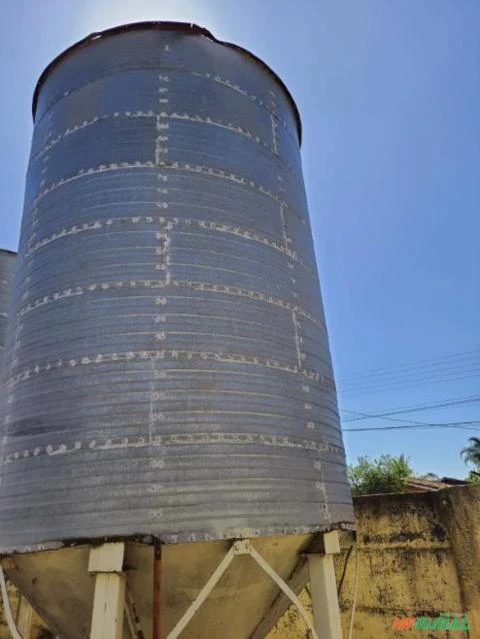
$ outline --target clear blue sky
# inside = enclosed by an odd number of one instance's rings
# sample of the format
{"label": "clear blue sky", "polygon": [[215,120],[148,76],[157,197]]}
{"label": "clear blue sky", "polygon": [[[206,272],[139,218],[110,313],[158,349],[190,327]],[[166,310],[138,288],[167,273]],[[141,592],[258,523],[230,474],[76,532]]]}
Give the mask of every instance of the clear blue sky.
{"label": "clear blue sky", "polygon": [[[0,246],[12,249],[17,247],[26,167],[31,133],[31,95],[38,76],[53,57],[86,34],[125,22],[153,19],[192,21],[210,29],[217,37],[240,44],[264,59],[287,83],[299,106],[304,128],[303,163],[330,336],[342,410],[376,413],[395,408],[477,395],[479,402],[396,416],[426,422],[466,421],[480,419],[480,29],[480,2],[473,0],[267,0],[115,0],[19,0],[0,4],[0,58],[2,89],[0,108]],[[458,453],[474,430],[443,430],[345,433],[349,461],[362,454],[406,453],[417,471],[464,476],[466,471]],[[349,427],[399,425],[403,423],[374,419],[348,423]],[[445,356],[442,362],[398,368],[401,364]],[[371,378],[371,371],[378,368],[388,369]],[[346,378],[359,374],[354,383]]]}

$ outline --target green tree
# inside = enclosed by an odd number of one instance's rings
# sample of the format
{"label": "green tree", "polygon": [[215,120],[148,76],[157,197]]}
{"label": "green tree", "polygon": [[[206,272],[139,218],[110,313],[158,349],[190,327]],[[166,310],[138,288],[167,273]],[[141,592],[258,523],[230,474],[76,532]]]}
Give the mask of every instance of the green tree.
{"label": "green tree", "polygon": [[477,482],[480,481],[480,437],[471,437],[469,439],[470,445],[465,448],[461,451],[461,455],[463,458],[466,464],[471,464],[474,468],[470,472],[468,477],[469,481]]}
{"label": "green tree", "polygon": [[360,495],[382,493],[402,492],[405,488],[405,483],[406,479],[414,474],[412,469],[409,464],[409,459],[403,455],[396,457],[389,455],[382,455],[379,459],[372,459],[367,456],[358,457],[357,464],[348,466],[348,474],[351,490],[354,496]]}
{"label": "green tree", "polygon": [[480,473],[474,471],[470,471],[466,479],[468,482],[475,483],[480,483]]}

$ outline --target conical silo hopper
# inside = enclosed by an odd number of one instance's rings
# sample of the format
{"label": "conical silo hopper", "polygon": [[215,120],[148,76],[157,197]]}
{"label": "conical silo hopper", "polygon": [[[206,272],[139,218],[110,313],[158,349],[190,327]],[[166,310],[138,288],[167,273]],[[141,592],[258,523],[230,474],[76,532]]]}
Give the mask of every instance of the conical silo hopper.
{"label": "conical silo hopper", "polygon": [[219,41],[201,27],[176,23],[138,23],[91,35],[61,54],[42,74],[33,98],[34,131],[27,179],[18,268],[2,378],[0,496],[0,546],[6,571],[59,637],[81,639],[89,636],[94,588],[92,573],[101,573],[91,549],[105,542],[114,543],[112,561],[122,564],[112,572],[126,574],[126,619],[123,636],[168,637],[229,551],[236,555],[180,636],[243,639],[254,636],[281,590],[249,552],[251,547],[287,582],[295,572],[300,556],[324,533],[354,524],[327,336],[301,168],[299,114],[287,88],[262,61],[239,47]]}

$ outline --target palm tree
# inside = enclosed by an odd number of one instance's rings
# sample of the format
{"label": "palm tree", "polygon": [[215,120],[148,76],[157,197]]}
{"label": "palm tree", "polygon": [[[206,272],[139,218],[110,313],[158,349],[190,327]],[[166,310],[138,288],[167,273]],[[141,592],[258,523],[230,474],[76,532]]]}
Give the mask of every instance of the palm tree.
{"label": "palm tree", "polygon": [[462,450],[461,454],[465,462],[474,465],[474,471],[471,471],[476,475],[480,475],[480,437],[471,437],[469,439],[470,445]]}

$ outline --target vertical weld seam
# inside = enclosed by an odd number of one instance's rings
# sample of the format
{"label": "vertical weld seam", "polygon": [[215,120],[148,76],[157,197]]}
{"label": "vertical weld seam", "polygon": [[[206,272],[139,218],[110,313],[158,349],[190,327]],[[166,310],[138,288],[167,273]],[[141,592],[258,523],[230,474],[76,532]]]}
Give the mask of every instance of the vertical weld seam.
{"label": "vertical weld seam", "polygon": [[298,366],[302,369],[302,360],[300,346],[299,341],[298,326],[297,313],[294,308],[292,311],[292,319],[294,330],[294,338],[296,350]]}
{"label": "vertical weld seam", "polygon": [[160,148],[162,140],[161,139],[162,136],[160,132],[161,130],[160,125],[161,115],[157,115],[156,118],[156,127],[157,135],[155,141],[155,162],[156,166],[160,166]]}
{"label": "vertical weld seam", "polygon": [[160,156],[161,148],[161,144],[164,140],[165,136],[160,132],[163,130],[161,126],[161,121],[162,115],[164,118],[166,114],[161,111],[164,106],[169,104],[168,90],[168,86],[162,86],[162,82],[166,79],[164,75],[160,74],[158,76],[159,83],[157,91],[159,96],[166,92],[167,97],[163,98],[159,97],[158,99],[158,103],[161,113],[156,116],[156,125],[157,135],[155,143],[155,162],[156,166],[159,166],[161,161]]}
{"label": "vertical weld seam", "polygon": [[148,432],[149,440],[149,444],[151,445],[153,441],[153,436],[154,410],[154,384],[156,368],[155,363],[155,358],[150,358],[151,366],[150,391],[149,414],[149,419],[148,423],[149,433]]}
{"label": "vertical weld seam", "polygon": [[284,244],[284,248],[287,249],[289,248],[289,239],[287,233],[285,215],[284,208],[284,204],[280,202],[280,214],[282,226],[283,240]]}
{"label": "vertical weld seam", "polygon": [[276,155],[278,155],[277,132],[276,134],[276,123],[273,114],[270,114],[271,122],[272,136],[273,150]]}
{"label": "vertical weld seam", "polygon": [[165,235],[164,249],[165,271],[165,285],[169,285],[171,281],[171,275],[169,265],[170,267],[170,237],[168,233],[168,227],[167,227]]}
{"label": "vertical weld seam", "polygon": [[322,487],[321,490],[323,494],[325,507],[325,513],[329,524],[331,522],[331,518],[329,508],[327,492],[326,487],[325,478],[322,467],[323,465],[321,460],[319,458],[318,463],[318,468],[320,476],[320,479]]}

